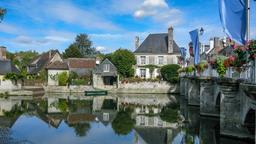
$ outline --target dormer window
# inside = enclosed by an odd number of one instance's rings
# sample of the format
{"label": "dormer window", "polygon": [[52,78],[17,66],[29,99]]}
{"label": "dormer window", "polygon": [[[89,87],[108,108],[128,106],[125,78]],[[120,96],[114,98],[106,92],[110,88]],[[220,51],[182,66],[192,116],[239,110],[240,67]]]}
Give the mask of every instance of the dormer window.
{"label": "dormer window", "polygon": [[103,67],[103,72],[109,72],[110,70],[110,64],[104,64]]}

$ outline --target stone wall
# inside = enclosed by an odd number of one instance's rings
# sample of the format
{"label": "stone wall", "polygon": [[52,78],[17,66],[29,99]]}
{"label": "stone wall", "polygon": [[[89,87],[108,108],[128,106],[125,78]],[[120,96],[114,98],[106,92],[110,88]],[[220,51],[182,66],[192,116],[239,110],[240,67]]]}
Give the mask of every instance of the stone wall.
{"label": "stone wall", "polygon": [[91,86],[87,86],[83,85],[81,86],[69,86],[71,87],[63,86],[48,86],[44,87],[45,91],[45,92],[52,93],[84,93],[84,91],[92,91],[95,89]]}
{"label": "stone wall", "polygon": [[177,84],[170,84],[166,82],[162,81],[160,82],[147,82],[133,83],[119,84],[119,88],[118,89],[114,89],[110,92],[117,93],[151,93],[179,93],[179,85]]}

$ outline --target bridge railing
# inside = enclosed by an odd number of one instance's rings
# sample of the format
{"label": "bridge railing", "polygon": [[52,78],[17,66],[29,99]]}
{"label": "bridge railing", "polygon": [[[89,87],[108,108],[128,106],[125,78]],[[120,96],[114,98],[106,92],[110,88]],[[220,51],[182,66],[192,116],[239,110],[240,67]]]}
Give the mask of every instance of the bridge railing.
{"label": "bridge railing", "polygon": [[[232,67],[228,68],[227,67],[226,74],[223,76],[227,78],[238,79],[242,79],[249,82],[252,82],[252,68],[250,63],[243,71],[238,72],[238,70],[237,69]],[[219,77],[219,74],[218,74],[216,69],[214,69],[209,65],[207,69],[206,69],[202,72],[198,73],[198,72],[185,73],[181,73],[178,75],[183,76],[193,76],[195,75],[201,77]]]}

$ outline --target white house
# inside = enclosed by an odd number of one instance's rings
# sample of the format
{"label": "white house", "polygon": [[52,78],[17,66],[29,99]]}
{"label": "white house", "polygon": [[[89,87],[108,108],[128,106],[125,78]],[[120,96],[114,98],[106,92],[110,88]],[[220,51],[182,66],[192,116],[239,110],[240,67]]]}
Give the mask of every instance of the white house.
{"label": "white house", "polygon": [[49,64],[46,68],[48,75],[48,86],[57,86],[59,85],[57,77],[58,77],[58,74],[65,72],[69,73],[69,68],[67,64],[68,63],[66,63],[61,60],[57,61],[55,61]]}
{"label": "white house", "polygon": [[151,34],[143,41],[141,45],[138,44],[139,41],[137,36],[135,42],[136,49],[134,52],[137,62],[135,68],[135,76],[137,76],[142,78],[155,78],[160,75],[159,68],[155,68],[153,72],[151,77],[151,72],[150,74],[149,68],[145,67],[148,65],[154,65],[158,67],[169,64],[178,64],[178,56],[180,56],[179,47],[173,39],[173,29],[171,26],[168,30],[168,33],[165,33]]}

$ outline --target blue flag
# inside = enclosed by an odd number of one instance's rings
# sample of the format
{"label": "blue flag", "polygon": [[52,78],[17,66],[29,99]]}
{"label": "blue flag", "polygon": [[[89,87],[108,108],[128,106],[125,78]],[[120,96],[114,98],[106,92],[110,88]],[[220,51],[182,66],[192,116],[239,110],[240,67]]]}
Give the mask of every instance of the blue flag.
{"label": "blue flag", "polygon": [[225,32],[231,39],[240,44],[245,44],[246,42],[245,38],[246,34],[246,5],[244,0],[219,0],[220,7],[219,5],[221,24],[222,22],[223,27]]}
{"label": "blue flag", "polygon": [[181,56],[183,60],[186,60],[187,53],[187,49],[185,47],[181,47],[179,48]]}
{"label": "blue flag", "polygon": [[196,29],[194,30],[190,32],[189,31],[192,42],[193,46],[194,60],[194,64],[197,65],[200,61],[200,54],[199,39],[199,31],[200,30]]}

